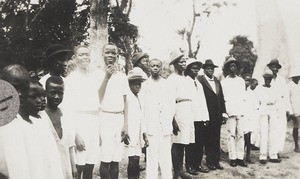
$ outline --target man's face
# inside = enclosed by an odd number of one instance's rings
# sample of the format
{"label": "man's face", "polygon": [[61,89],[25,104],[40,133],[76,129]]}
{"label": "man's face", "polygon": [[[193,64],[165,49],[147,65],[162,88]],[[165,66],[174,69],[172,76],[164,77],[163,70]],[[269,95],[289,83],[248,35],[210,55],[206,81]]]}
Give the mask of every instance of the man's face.
{"label": "man's face", "polygon": [[87,68],[89,65],[91,61],[90,56],[90,52],[89,48],[85,47],[79,47],[76,52],[75,54],[75,58],[77,66],[80,68]]}
{"label": "man's face", "polygon": [[52,63],[51,64],[51,68],[53,73],[60,76],[65,77],[66,77],[68,73],[67,74],[68,66],[68,58],[67,60],[68,56],[65,54],[59,54],[55,56]]}
{"label": "man's face", "polygon": [[269,66],[269,69],[274,73],[272,74],[277,74],[279,70],[278,66],[275,64],[273,64]]}
{"label": "man's face", "polygon": [[250,85],[251,77],[249,76],[245,76],[244,79],[246,86],[247,87]]}
{"label": "man's face", "polygon": [[54,84],[55,83],[51,83],[47,85],[46,94],[47,99],[47,103],[49,107],[55,108],[62,102],[64,93],[64,85]]}
{"label": "man's face", "polygon": [[184,58],[182,58],[178,60],[174,63],[175,70],[176,68],[179,72],[183,72],[186,68],[186,59]]}
{"label": "man's face", "polygon": [[31,115],[35,115],[40,111],[44,110],[46,105],[45,94],[45,92],[42,86],[37,85],[39,84],[30,83],[30,87],[26,96],[23,102],[25,103],[21,106],[26,109],[24,110],[27,112]]}
{"label": "man's face", "polygon": [[142,81],[140,80],[131,80],[130,82],[129,80],[129,85],[130,89],[132,92],[132,93],[136,95],[140,92],[141,88]]}
{"label": "man's face", "polygon": [[193,77],[193,78],[197,76],[199,71],[200,71],[200,66],[197,64],[191,64],[189,76]]}
{"label": "man's face", "polygon": [[230,63],[229,66],[229,72],[232,74],[236,74],[237,72],[237,65],[234,63]]}
{"label": "man's face", "polygon": [[148,57],[144,57],[142,58],[137,62],[137,66],[141,67],[142,66],[146,68],[150,67],[149,66],[149,61]]}
{"label": "man's face", "polygon": [[150,72],[152,76],[158,76],[162,68],[162,64],[161,62],[156,60],[152,60],[151,62],[150,60]]}
{"label": "man's face", "polygon": [[204,74],[208,76],[210,78],[212,78],[214,73],[214,67],[210,66],[206,66],[204,69]]}
{"label": "man's face", "polygon": [[103,55],[104,61],[107,66],[110,65],[116,64],[114,63],[116,62],[118,55],[118,50],[116,46],[114,45],[106,45],[103,50]]}
{"label": "man's face", "polygon": [[258,81],[253,81],[250,85],[250,89],[253,90],[258,86]]}

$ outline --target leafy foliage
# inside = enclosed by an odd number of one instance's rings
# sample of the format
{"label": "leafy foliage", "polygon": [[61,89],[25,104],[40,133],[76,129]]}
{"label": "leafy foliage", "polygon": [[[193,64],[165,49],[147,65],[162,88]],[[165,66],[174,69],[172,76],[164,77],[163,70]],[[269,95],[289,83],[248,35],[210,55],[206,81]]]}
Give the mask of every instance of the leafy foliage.
{"label": "leafy foliage", "polygon": [[257,58],[257,56],[258,55],[254,54],[254,49],[253,42],[251,41],[245,36],[237,35],[239,36],[235,36],[232,40],[230,40],[229,44],[233,45],[229,52],[229,55],[234,57],[236,60],[240,62],[240,73],[243,77],[244,74],[253,74],[253,69],[254,69]]}

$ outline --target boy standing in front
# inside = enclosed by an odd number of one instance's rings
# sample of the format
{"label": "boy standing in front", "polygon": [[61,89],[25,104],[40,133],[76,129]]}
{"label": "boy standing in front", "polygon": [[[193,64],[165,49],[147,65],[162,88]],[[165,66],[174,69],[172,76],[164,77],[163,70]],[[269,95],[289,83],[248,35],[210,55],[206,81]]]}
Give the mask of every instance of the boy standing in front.
{"label": "boy standing in front", "polygon": [[[135,66],[128,74],[129,88],[130,86],[131,93],[128,93],[128,134],[130,138],[130,143],[128,146],[128,159],[129,157],[127,172],[129,179],[139,179],[140,173],[140,167],[139,162],[141,154],[142,146],[141,142],[142,130],[141,132],[142,124],[142,117],[143,119],[142,107],[140,101],[139,93],[141,89],[143,82],[147,79],[147,75],[143,71],[143,70]],[[148,146],[148,141],[146,136],[144,133],[143,137],[145,142],[145,146]]]}
{"label": "boy standing in front", "polygon": [[175,105],[175,101],[171,101],[170,92],[167,81],[159,75],[162,68],[162,61],[153,58],[150,62],[150,70],[151,76],[143,83],[143,87],[140,95],[142,101],[144,113],[144,129],[143,129],[146,134],[149,141],[149,146],[146,153],[147,157],[146,170],[146,175],[147,179],[158,179],[158,166],[161,171],[161,175],[163,179],[172,179],[172,168],[171,149],[171,145],[172,123],[174,113]]}
{"label": "boy standing in front", "polygon": [[233,57],[229,57],[224,64],[224,68],[225,72],[228,72],[228,76],[223,80],[221,82],[223,88],[225,104],[227,113],[229,117],[227,121],[227,126],[229,134],[228,139],[228,149],[230,162],[230,166],[235,167],[238,165],[243,167],[247,167],[247,165],[244,161],[244,131],[243,127],[244,123],[245,107],[245,96],[246,92],[245,87],[245,82],[241,77],[237,76],[239,63]]}
{"label": "boy standing in front", "polygon": [[49,124],[53,135],[56,141],[59,151],[62,163],[63,171],[65,179],[73,179],[73,177],[77,178],[77,171],[75,163],[75,130],[70,120],[66,115],[58,106],[62,102],[64,94],[64,83],[61,77],[56,76],[52,76],[47,79],[46,84],[46,90],[47,104],[45,110],[50,119]]}
{"label": "boy standing in front", "polygon": [[117,60],[118,54],[118,49],[116,45],[112,43],[109,43],[104,46],[103,51],[103,59],[105,63],[105,75],[98,92],[101,111],[100,114],[100,135],[102,143],[101,148],[101,153],[100,176],[103,179],[107,179],[109,178],[114,179],[118,178],[119,172],[119,163],[122,158],[123,147],[122,140],[125,144],[129,144],[128,129],[128,106],[127,97],[129,90],[128,80],[125,74],[117,71],[115,64]]}

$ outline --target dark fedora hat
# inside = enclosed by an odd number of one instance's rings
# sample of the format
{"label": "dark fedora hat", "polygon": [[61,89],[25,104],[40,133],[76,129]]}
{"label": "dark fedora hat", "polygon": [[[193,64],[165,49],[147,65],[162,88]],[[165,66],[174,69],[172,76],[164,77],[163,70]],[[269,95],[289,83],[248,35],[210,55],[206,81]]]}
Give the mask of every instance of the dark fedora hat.
{"label": "dark fedora hat", "polygon": [[149,57],[149,55],[145,53],[141,52],[136,52],[138,53],[134,53],[132,58],[132,62],[133,66],[141,59],[145,57]]}
{"label": "dark fedora hat", "polygon": [[277,59],[273,59],[266,65],[269,67],[273,65],[276,65],[280,70],[282,66],[279,64],[279,60]]}
{"label": "dark fedora hat", "polygon": [[209,66],[212,66],[214,68],[218,68],[218,66],[214,65],[213,61],[211,59],[207,59],[206,61],[205,59],[205,62],[202,67],[203,69]]}
{"label": "dark fedora hat", "polygon": [[49,46],[45,54],[46,62],[48,61],[54,57],[58,55],[64,54],[67,55],[72,55],[73,53],[73,51],[66,48],[64,45],[60,44],[53,44]]}

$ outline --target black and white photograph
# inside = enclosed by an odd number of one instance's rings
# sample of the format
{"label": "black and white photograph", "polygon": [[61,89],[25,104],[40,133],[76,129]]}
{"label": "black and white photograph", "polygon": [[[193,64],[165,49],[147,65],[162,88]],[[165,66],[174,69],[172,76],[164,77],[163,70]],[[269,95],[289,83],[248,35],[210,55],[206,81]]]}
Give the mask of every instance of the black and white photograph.
{"label": "black and white photograph", "polygon": [[244,179],[248,178],[271,179],[277,178],[300,179],[300,152],[299,143],[300,109],[300,1],[296,0],[0,0],[0,179],[201,179]]}

